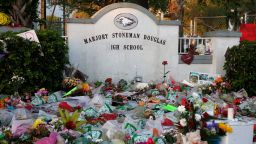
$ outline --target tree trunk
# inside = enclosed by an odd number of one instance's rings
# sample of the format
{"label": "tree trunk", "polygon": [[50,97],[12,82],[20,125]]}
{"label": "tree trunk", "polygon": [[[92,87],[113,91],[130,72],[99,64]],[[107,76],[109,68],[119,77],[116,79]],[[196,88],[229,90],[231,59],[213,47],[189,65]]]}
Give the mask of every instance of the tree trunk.
{"label": "tree trunk", "polygon": [[180,27],[179,36],[183,36],[183,31],[184,19],[183,21],[184,15],[184,8],[185,0],[177,0],[178,8],[178,19],[179,19],[181,23]]}

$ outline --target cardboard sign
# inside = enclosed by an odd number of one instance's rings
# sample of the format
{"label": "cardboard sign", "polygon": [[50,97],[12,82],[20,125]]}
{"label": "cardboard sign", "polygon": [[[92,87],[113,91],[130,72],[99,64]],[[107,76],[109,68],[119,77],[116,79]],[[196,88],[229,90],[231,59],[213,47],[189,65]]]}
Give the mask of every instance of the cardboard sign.
{"label": "cardboard sign", "polygon": [[24,32],[16,35],[21,37],[23,37],[21,38],[27,39],[31,41],[34,41],[40,43],[37,36],[35,32],[35,30],[31,30],[26,32]]}

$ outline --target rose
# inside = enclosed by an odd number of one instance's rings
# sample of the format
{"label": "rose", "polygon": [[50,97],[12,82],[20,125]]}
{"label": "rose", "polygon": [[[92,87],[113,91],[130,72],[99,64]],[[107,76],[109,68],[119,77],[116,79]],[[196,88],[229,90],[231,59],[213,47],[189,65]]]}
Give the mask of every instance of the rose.
{"label": "rose", "polygon": [[181,126],[184,127],[187,125],[187,122],[185,118],[181,118],[183,119],[179,119],[181,120],[179,121]]}
{"label": "rose", "polygon": [[202,99],[203,103],[209,102],[208,101],[208,99],[204,97]]}
{"label": "rose", "polygon": [[65,126],[66,126],[67,129],[75,129],[76,127],[76,126],[73,121],[68,121]]}
{"label": "rose", "polygon": [[81,106],[78,105],[76,108],[77,110],[81,110]]}
{"label": "rose", "polygon": [[182,113],[184,113],[186,109],[184,105],[182,105],[178,107],[178,111]]}
{"label": "rose", "polygon": [[163,65],[167,65],[169,63],[167,61],[163,61],[162,64]]}
{"label": "rose", "polygon": [[203,113],[203,118],[205,119],[209,118],[209,114],[206,112]]}
{"label": "rose", "polygon": [[195,114],[195,117],[196,121],[200,121],[201,120],[201,116],[199,114]]}
{"label": "rose", "polygon": [[112,82],[112,78],[107,78],[105,81],[105,83],[107,83],[111,84]]}
{"label": "rose", "polygon": [[234,99],[234,104],[237,105],[241,104],[241,100],[239,98],[235,98],[237,99]]}
{"label": "rose", "polygon": [[74,109],[66,102],[60,102],[59,107],[60,108],[66,110],[68,110],[70,112],[74,112]]}

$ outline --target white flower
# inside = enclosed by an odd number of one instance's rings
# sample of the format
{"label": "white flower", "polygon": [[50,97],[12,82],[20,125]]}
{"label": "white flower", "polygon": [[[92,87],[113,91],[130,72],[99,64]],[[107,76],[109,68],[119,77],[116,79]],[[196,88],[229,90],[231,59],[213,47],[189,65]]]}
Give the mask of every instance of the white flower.
{"label": "white flower", "polygon": [[185,106],[182,105],[178,107],[178,111],[182,113],[185,112],[186,109]]}
{"label": "white flower", "polygon": [[195,114],[195,117],[196,121],[200,121],[201,119],[201,115],[197,114]]}
{"label": "white flower", "polygon": [[180,125],[183,127],[187,125],[187,122],[185,118],[181,118],[183,119],[180,119]]}

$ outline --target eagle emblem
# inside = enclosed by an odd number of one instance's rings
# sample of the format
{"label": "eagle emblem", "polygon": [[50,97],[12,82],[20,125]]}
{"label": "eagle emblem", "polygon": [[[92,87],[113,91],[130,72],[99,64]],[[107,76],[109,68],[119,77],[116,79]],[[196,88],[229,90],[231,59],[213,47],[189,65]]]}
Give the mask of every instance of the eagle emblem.
{"label": "eagle emblem", "polygon": [[126,30],[131,29],[137,26],[138,22],[138,20],[134,15],[127,13],[122,13],[118,15],[117,15],[114,20],[115,25],[119,28],[122,29]]}

